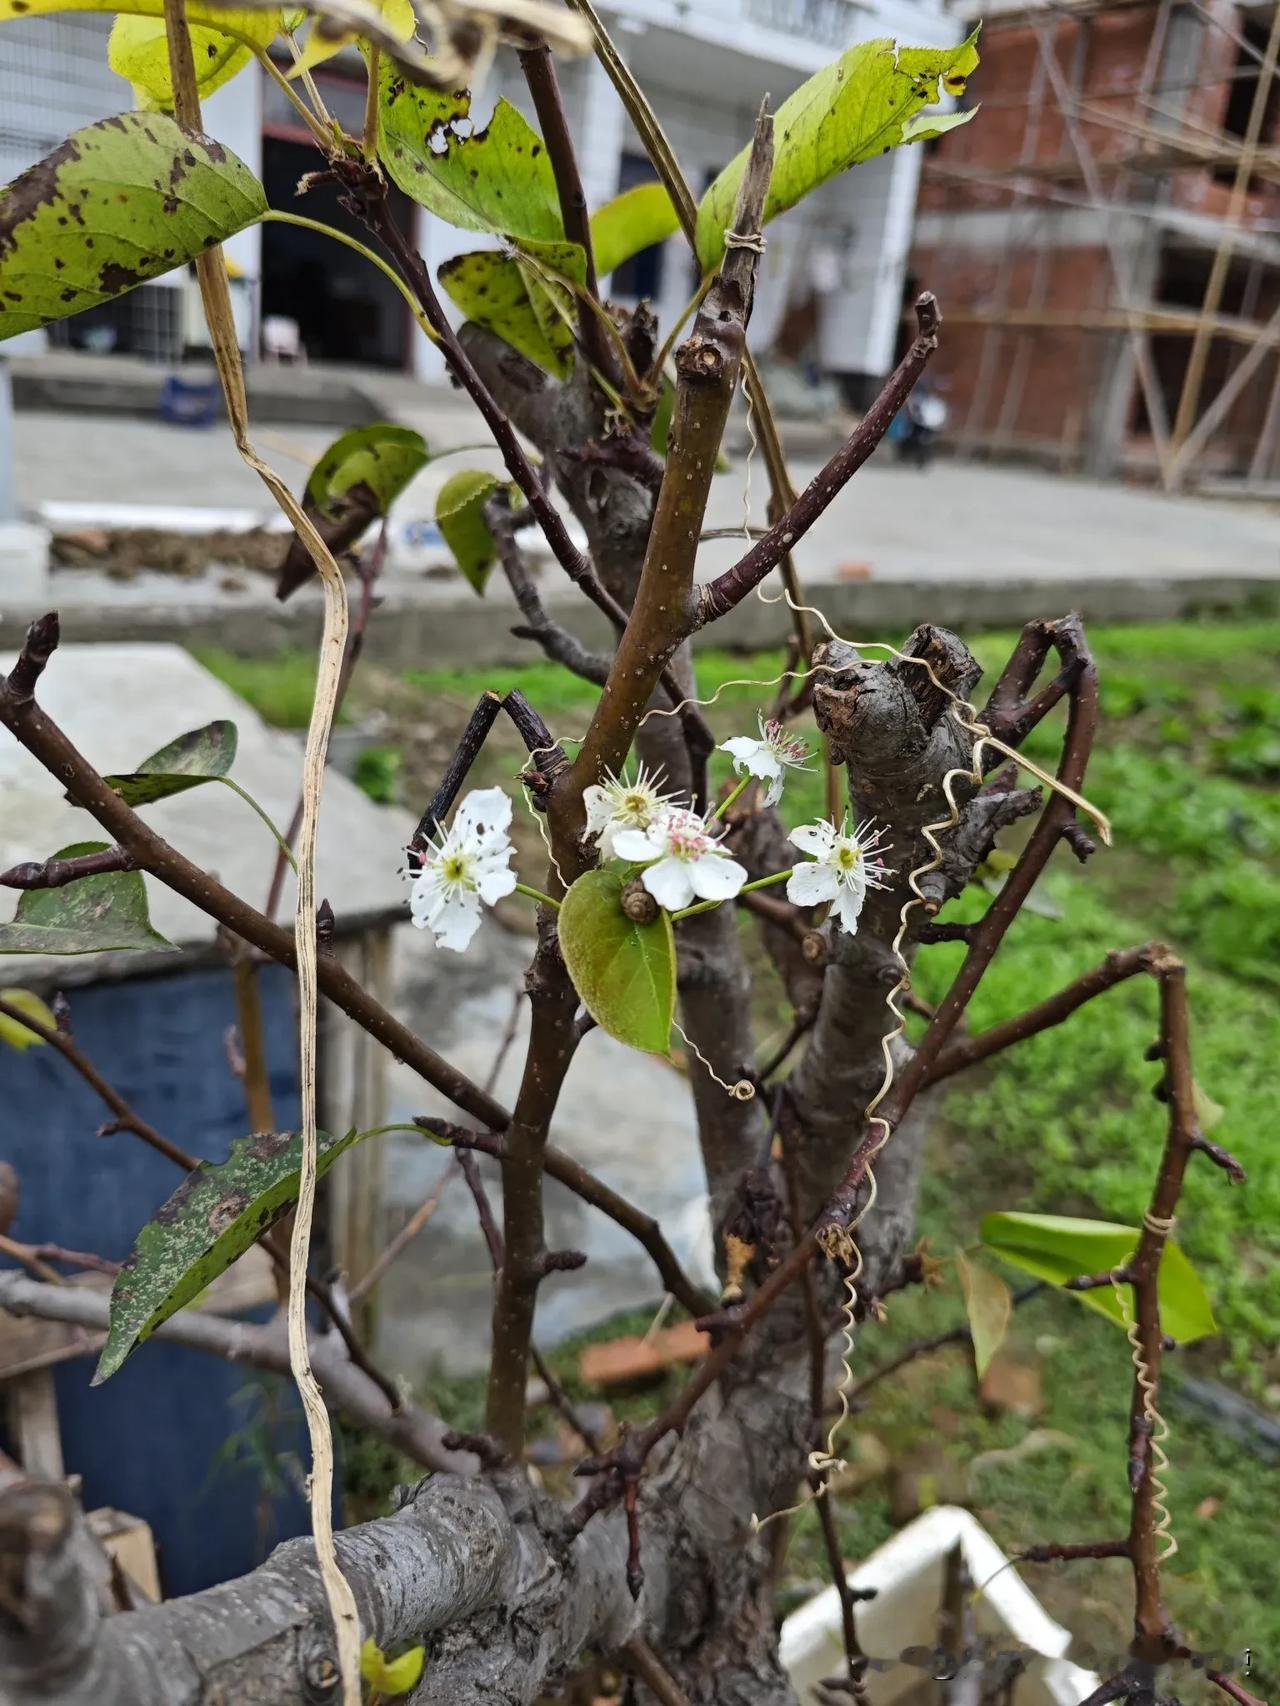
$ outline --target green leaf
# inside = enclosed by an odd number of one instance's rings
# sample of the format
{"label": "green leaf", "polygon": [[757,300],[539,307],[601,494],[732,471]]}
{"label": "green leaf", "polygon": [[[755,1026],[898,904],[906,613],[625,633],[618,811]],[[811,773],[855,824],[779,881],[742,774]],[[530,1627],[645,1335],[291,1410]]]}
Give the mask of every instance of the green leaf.
{"label": "green leaf", "polygon": [[970,1262],[962,1251],[956,1250],[955,1262],[971,1331],[977,1376],[981,1378],[1006,1336],[1012,1312],[1012,1298],[1008,1285],[985,1265]]}
{"label": "green leaf", "polygon": [[180,735],[141,763],[135,772],[108,776],[103,779],[130,806],[148,804],[224,777],[231,768],[237,751],[238,731],[234,722],[222,719]]}
{"label": "green leaf", "polygon": [[[0,988],[0,1000],[12,1008],[29,1016],[50,1030],[57,1030],[57,1019],[49,1007],[36,993],[20,988]],[[0,1013],[0,1042],[20,1053],[34,1046],[46,1046],[45,1039],[19,1022]]]}
{"label": "green leaf", "polygon": [[[428,445],[420,433],[392,422],[377,422],[345,432],[330,445],[311,470],[304,496],[304,512],[312,519],[332,553],[339,555],[353,546],[375,519],[388,513],[392,505],[430,459]],[[295,534],[290,540],[276,587],[277,598],[285,600],[316,573],[310,553]]]}
{"label": "green leaf", "polygon": [[[112,1288],[108,1335],[92,1384],[102,1383],[120,1368],[133,1349],[221,1274],[289,1209],[297,1197],[301,1164],[301,1133],[259,1133],[236,1140],[225,1163],[200,1163],[142,1229]],[[353,1130],[340,1137],[318,1133],[318,1174],[323,1177],[340,1154],[363,1135]]]}
{"label": "green leaf", "polygon": [[436,505],[436,522],[462,573],[478,594],[482,594],[497,553],[496,543],[484,515],[484,506],[488,499],[503,483],[495,476],[481,470],[462,470],[451,476],[440,489]]}
{"label": "green leaf", "polygon": [[[151,927],[144,877],[137,871],[105,873],[83,877],[60,888],[23,891],[12,923],[0,923],[0,953],[56,955],[75,955],[104,951],[172,949],[173,945]],[[66,846],[51,857],[64,860],[108,850],[107,843],[87,842]]]}
{"label": "green leaf", "polygon": [[385,59],[380,67],[381,151],[389,176],[413,200],[454,226],[540,242],[563,241],[564,234],[553,170],[541,138],[512,104],[500,98],[487,125],[476,129],[470,115],[470,95],[467,91],[443,92],[410,83]]}
{"label": "green leaf", "polygon": [[[983,1218],[979,1234],[984,1245],[1011,1265],[1057,1285],[1085,1275],[1108,1272],[1125,1264],[1135,1251],[1141,1235],[1139,1229],[1118,1224],[1070,1217],[1014,1213],[993,1213]],[[1180,1345],[1217,1332],[1211,1306],[1199,1277],[1183,1251],[1170,1240],[1165,1247],[1159,1272],[1159,1296],[1162,1326]],[[1113,1286],[1067,1294],[1123,1326],[1126,1313]],[[1132,1294],[1126,1290],[1126,1306]]]}
{"label": "green leaf", "polygon": [[[164,18],[122,14],[114,22],[108,44],[108,61],[111,69],[131,83],[139,106],[171,113],[174,102]],[[234,14],[238,26],[234,35],[215,23],[189,25],[198,92],[207,97],[254,60],[254,47],[266,48],[278,33],[281,21],[279,12],[241,10]]]}
{"label": "green leaf", "polygon": [[597,273],[602,279],[636,254],[653,245],[664,241],[678,229],[678,217],[665,186],[656,180],[637,185],[614,198],[591,215],[590,227]]}
{"label": "green leaf", "polygon": [[264,191],[247,167],[219,143],[183,130],[165,114],[132,112],[83,128],[0,192],[0,339],[49,323],[111,299],[190,260],[205,249],[260,219],[266,207]]}
{"label": "green leaf", "polygon": [[[943,49],[900,47],[889,37],[857,44],[806,82],[778,108],[774,124],[775,164],[763,215],[765,223],[838,173],[903,143],[919,141],[968,121],[976,109],[957,114],[916,117],[945,94],[960,94],[978,61],[976,28],[963,44]],[[696,252],[705,273],[719,264],[749,151],[745,149],[716,177],[697,209]]]}
{"label": "green leaf", "polygon": [[305,495],[320,513],[331,517],[353,487],[362,483],[368,487],[383,514],[430,459],[427,443],[419,432],[390,422],[378,422],[342,433],[317,461],[308,480]]}
{"label": "green leaf", "polygon": [[485,327],[558,378],[566,378],[572,369],[575,346],[575,298],[572,286],[585,284],[586,256],[580,245],[565,242],[541,243],[525,241],[509,254],[494,250],[469,252],[449,259],[437,271],[445,291],[469,319]]}
{"label": "green leaf", "polygon": [[622,1042],[642,1050],[663,1054],[668,1050],[675,1006],[676,960],[674,937],[668,912],[660,910],[656,921],[644,925],[631,920],[622,909],[624,878],[613,870],[592,870],[577,879],[566,894],[557,918],[560,945],[571,979],[588,1010],[604,1030]]}
{"label": "green leaf", "polygon": [[388,1659],[372,1638],[368,1637],[363,1644],[361,1652],[361,1673],[363,1678],[377,1694],[392,1697],[410,1692],[421,1678],[425,1661],[425,1649],[420,1645],[408,1649],[393,1659]]}

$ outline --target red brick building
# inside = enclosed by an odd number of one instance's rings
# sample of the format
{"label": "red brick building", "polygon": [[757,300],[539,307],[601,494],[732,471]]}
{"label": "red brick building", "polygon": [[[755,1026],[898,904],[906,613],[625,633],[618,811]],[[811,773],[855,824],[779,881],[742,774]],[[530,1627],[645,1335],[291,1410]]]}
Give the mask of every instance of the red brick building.
{"label": "red brick building", "polygon": [[980,117],[927,146],[908,283],[936,291],[949,332],[935,360],[952,405],[953,438],[970,453],[1024,454],[1097,474],[1141,470],[1174,485],[1215,473],[1261,482],[1280,476],[1280,291],[1280,7],[1193,0],[1023,2],[985,15],[981,65],[965,98],[982,104]]}

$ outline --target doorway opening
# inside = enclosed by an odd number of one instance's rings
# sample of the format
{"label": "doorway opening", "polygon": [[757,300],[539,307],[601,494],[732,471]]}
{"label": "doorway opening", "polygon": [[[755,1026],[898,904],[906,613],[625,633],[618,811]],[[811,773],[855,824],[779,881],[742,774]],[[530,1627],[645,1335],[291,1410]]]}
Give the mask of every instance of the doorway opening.
{"label": "doorway opening", "polygon": [[[309,361],[362,364],[400,370],[409,367],[413,324],[407,305],[390,281],[359,254],[317,232],[267,221],[262,234],[262,316],[283,316],[295,320]],[[263,177],[269,203],[278,209],[295,212],[344,232],[372,247],[367,230],[340,206],[336,186],[319,185],[300,198],[295,194],[299,178],[318,167],[315,144],[267,133],[263,142]],[[389,192],[391,210],[401,229],[412,235],[415,206],[394,187]]]}

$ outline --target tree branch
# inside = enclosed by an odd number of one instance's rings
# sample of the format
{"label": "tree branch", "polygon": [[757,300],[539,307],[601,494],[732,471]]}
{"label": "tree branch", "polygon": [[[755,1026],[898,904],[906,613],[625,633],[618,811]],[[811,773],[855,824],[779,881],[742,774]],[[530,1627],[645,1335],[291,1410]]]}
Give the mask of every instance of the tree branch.
{"label": "tree branch", "polygon": [[[313,1365],[329,1402],[356,1424],[383,1439],[427,1469],[471,1472],[471,1459],[445,1449],[442,1442],[448,1429],[442,1421],[408,1401],[394,1409],[378,1386],[351,1361],[337,1334],[311,1335]],[[187,1307],[156,1328],[155,1337],[289,1378],[290,1367],[282,1317],[261,1326]],[[65,1323],[105,1335],[109,1322],[109,1297],[103,1292],[80,1285],[52,1285],[13,1271],[0,1273],[0,1309],[11,1315]]]}
{"label": "tree branch", "polygon": [[571,774],[577,812],[583,789],[606,771],[619,772],[660,674],[693,626],[693,569],[716,460],[741,366],[759,254],[749,240],[759,236],[763,205],[773,167],[772,120],[762,108],[735,211],[734,228],[743,241],[730,248],[694,322],[693,330],[676,355],[677,385],[665,475],[652,520],[640,581],[630,618],[619,644],[610,678]]}
{"label": "tree branch", "polygon": [[546,44],[520,50],[518,54],[554,173],[566,238],[583,249],[585,256],[585,296],[591,300],[578,302],[579,339],[587,361],[610,380],[617,375],[617,363],[598,316],[590,302],[600,302],[588,208],[552,51]]}
{"label": "tree branch", "polygon": [[501,565],[527,625],[511,630],[517,637],[533,639],[541,646],[545,654],[582,678],[602,686],[607,681],[611,659],[603,654],[590,652],[574,635],[550,618],[535,587],[531,571],[517,540],[514,521],[506,493],[494,495],[485,506],[485,515],[496,545]]}
{"label": "tree branch", "polygon": [[42,890],[59,888],[85,877],[109,873],[130,871],[136,868],[128,854],[118,846],[95,853],[82,855],[66,860],[52,858],[43,862],[26,862],[17,864],[0,874],[0,886],[24,890]]}
{"label": "tree branch", "polygon": [[[200,869],[157,834],[120,798],[27,693],[15,692],[12,683],[22,666],[22,659],[8,679],[0,679],[0,721],[134,860],[138,868],[151,874],[225,927],[288,968],[297,968],[293,932],[277,925]],[[318,968],[319,989],[361,1027],[458,1106],[487,1125],[499,1129],[507,1123],[507,1111],[429,1047],[365,990],[334,956],[320,956]],[[51,626],[56,644],[56,613],[34,625],[44,644]],[[29,656],[30,636],[22,657]]]}
{"label": "tree branch", "polygon": [[[545,1172],[590,1206],[598,1209],[633,1236],[651,1256],[665,1291],[671,1294],[693,1317],[705,1315],[712,1301],[686,1276],[658,1221],[626,1199],[565,1152],[549,1144],[543,1150],[542,1160]],[[505,1139],[452,1126],[425,1116],[418,1121],[427,1129],[443,1134],[459,1151],[474,1150],[502,1159],[505,1153]]]}
{"label": "tree branch", "polygon": [[964,1037],[942,1050],[924,1078],[924,1087],[928,1087],[1038,1033],[1063,1022],[1088,1001],[1136,975],[1152,972],[1157,961],[1168,953],[1160,944],[1147,944],[1136,948],[1110,951],[1103,962],[1035,1006],[980,1033]]}

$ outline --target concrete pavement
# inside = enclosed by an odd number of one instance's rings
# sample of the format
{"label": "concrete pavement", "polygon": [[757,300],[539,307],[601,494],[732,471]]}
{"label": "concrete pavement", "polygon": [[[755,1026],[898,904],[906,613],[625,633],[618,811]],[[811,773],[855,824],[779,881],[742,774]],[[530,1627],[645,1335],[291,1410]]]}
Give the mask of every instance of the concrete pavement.
{"label": "concrete pavement", "polygon": [[[1096,620],[1172,616],[1207,605],[1239,608],[1280,584],[1280,507],[1229,503],[1067,478],[1039,471],[940,461],[924,473],[899,466],[883,446],[806,537],[798,557],[803,577],[835,622],[903,626],[924,618],[962,624],[1018,621],[1075,604]],[[164,503],[236,512],[234,526],[279,523],[272,504],[223,431],[191,431],[143,419],[26,412],[17,417],[17,485],[20,505],[31,513],[72,500],[79,508],[62,527],[105,523],[110,505]],[[58,572],[53,595],[82,636],[176,638],[263,650],[293,638],[308,644],[315,616],[303,600],[281,609],[265,576],[215,567],[197,580],[145,573],[122,583],[95,569]],[[432,525],[436,492],[451,472],[468,465],[501,466],[493,450],[475,449],[428,465],[398,503],[384,593],[409,627],[382,640],[418,659],[444,631],[452,654],[477,662],[516,661],[529,651],[507,635],[509,599],[495,577],[483,606],[453,572]],[[395,399],[397,418],[421,430],[434,451],[482,444],[486,435],[465,400],[451,393],[408,389]],[[713,528],[741,527],[748,480],[752,521],[762,525],[768,484],[761,461],[739,459],[714,483],[708,523]],[[256,435],[262,449],[299,490],[311,463],[335,435],[330,427],[264,426]],[[717,640],[755,645],[782,632],[780,612],[754,604],[715,629]],[[741,541],[717,538],[701,550],[700,574],[718,573],[741,553]],[[12,641],[30,611],[0,597],[0,640]],[[592,613],[564,603],[570,621],[590,636]],[[560,604],[563,582],[553,568],[545,577],[548,601]],[[803,484],[820,465],[813,459],[796,461],[793,474]]]}

